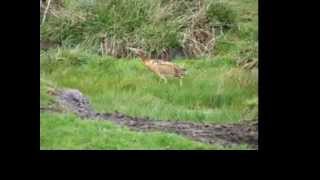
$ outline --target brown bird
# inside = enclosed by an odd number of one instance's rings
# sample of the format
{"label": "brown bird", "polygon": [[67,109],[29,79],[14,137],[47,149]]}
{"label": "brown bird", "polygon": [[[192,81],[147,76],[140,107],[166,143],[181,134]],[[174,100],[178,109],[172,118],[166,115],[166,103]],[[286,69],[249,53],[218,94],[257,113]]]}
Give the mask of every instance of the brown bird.
{"label": "brown bird", "polygon": [[180,67],[175,64],[159,59],[152,59],[148,58],[146,54],[143,50],[134,48],[127,48],[132,51],[140,57],[143,63],[146,67],[157,75],[163,80],[167,83],[167,78],[165,77],[175,77],[179,78],[180,82],[180,86],[182,86],[182,79],[184,76],[186,72],[186,69]]}

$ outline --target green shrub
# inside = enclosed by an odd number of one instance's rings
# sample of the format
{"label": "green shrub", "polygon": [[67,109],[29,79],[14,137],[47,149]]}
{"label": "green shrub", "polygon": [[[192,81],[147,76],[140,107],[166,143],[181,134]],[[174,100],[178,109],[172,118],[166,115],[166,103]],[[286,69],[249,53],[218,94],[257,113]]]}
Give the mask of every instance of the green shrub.
{"label": "green shrub", "polygon": [[237,15],[236,13],[231,7],[224,3],[220,2],[210,3],[209,5],[206,12],[209,20],[215,26],[222,26],[222,27],[227,29],[235,25],[236,25],[236,19]]}
{"label": "green shrub", "polygon": [[[163,0],[85,0],[78,1],[74,0],[66,0],[63,7],[55,11],[55,16],[50,16],[41,28],[41,35],[44,39],[59,42],[64,46],[73,47],[80,44],[97,52],[99,51],[100,44],[103,36],[109,37],[112,41],[123,46],[134,46],[143,48],[152,53],[158,53],[163,49],[184,47],[183,38],[187,29],[193,29],[193,23],[199,21],[193,17],[200,15],[201,21],[200,29],[206,29],[209,33],[211,28],[207,29],[211,25],[228,27],[235,23],[235,13],[227,4],[217,3],[213,3],[205,1],[204,7],[207,11],[199,14],[200,10],[195,5],[199,2],[194,0],[188,1],[174,1],[166,2]],[[124,47],[114,49],[119,52],[123,51]],[[208,23],[207,18],[210,20]]]}

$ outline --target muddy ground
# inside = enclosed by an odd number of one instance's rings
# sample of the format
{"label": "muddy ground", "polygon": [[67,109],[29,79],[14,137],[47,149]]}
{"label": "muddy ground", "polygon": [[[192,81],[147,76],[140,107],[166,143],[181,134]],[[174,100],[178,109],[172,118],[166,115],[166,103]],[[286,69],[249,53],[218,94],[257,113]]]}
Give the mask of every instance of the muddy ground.
{"label": "muddy ground", "polygon": [[136,131],[158,131],[176,133],[178,134],[200,142],[212,144],[220,144],[227,147],[238,144],[248,144],[253,150],[258,148],[258,120],[243,121],[242,123],[232,124],[219,124],[195,123],[179,120],[156,120],[145,117],[133,117],[118,112],[108,113],[102,113],[96,112],[91,106],[88,99],[78,90],[68,89],[70,90],[58,90],[54,92],[49,92],[53,95],[57,97],[57,103],[58,107],[57,109],[47,108],[40,108],[40,111],[70,111],[82,118],[95,119],[111,121]]}

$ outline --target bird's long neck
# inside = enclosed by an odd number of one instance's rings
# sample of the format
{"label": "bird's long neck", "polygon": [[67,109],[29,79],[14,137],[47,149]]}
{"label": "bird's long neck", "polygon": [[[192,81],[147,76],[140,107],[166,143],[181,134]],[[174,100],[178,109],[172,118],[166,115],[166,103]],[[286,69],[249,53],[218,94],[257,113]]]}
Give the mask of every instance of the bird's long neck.
{"label": "bird's long neck", "polygon": [[149,58],[144,54],[139,54],[139,58],[140,57],[144,64],[149,61]]}

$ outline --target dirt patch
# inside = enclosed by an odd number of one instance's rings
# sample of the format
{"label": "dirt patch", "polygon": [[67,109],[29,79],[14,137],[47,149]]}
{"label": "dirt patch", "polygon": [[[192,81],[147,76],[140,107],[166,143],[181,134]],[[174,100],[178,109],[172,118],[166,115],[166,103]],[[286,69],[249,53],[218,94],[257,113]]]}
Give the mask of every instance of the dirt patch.
{"label": "dirt patch", "polygon": [[56,48],[61,45],[59,43],[46,40],[40,40],[40,49],[45,50],[47,50],[51,48]]}
{"label": "dirt patch", "polygon": [[97,113],[96,117],[100,118],[98,119],[110,120],[114,122],[128,127],[135,130],[150,131],[160,131],[171,132],[183,135],[195,140],[211,144],[215,144],[217,143],[226,146],[245,143],[251,146],[255,149],[257,148],[258,137],[257,132],[257,122],[247,122],[239,124],[216,124],[194,123],[182,121],[176,121],[172,120],[164,121],[158,121],[147,118],[136,117],[132,117],[118,112],[112,113],[105,113],[103,114]]}
{"label": "dirt patch", "polygon": [[219,124],[197,123],[193,123],[184,121],[166,120],[168,121],[151,119],[147,117],[133,117],[118,112],[110,113],[101,113],[95,112],[91,106],[87,97],[83,96],[80,91],[71,89],[73,90],[68,90],[58,91],[53,94],[57,96],[57,101],[60,107],[69,111],[76,113],[79,117],[93,119],[108,120],[137,131],[159,131],[175,133],[182,135],[197,141],[212,144],[220,144],[226,146],[230,146],[238,144],[247,144],[254,149],[258,148],[258,120],[250,121],[245,121],[241,123],[233,124]]}

